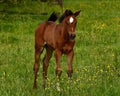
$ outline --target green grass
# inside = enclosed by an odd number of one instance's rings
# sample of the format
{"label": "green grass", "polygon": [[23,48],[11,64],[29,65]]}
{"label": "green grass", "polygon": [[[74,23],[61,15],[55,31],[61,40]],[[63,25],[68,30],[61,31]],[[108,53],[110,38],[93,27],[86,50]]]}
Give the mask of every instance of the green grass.
{"label": "green grass", "polygon": [[[50,62],[50,65],[48,71],[48,77],[47,86],[45,90],[43,90],[42,85],[42,64],[41,64],[38,76],[38,89],[34,90],[32,88],[34,76],[33,72],[34,56],[34,31],[40,22],[46,20],[53,10],[59,10],[60,12],[60,7],[55,5],[52,8],[45,3],[44,8],[46,5],[48,9],[43,10],[39,8],[41,8],[41,4],[35,2],[27,4],[25,4],[22,8],[17,5],[15,5],[7,9],[4,13],[0,14],[0,96],[60,96],[115,96],[119,96],[120,92],[120,14],[119,10],[120,10],[119,0],[100,0],[102,1],[96,0],[76,0],[73,4],[73,0],[65,0],[64,3],[65,9],[71,9],[74,11],[81,9],[82,10],[80,16],[76,18],[78,21],[76,30],[77,36],[76,40],[76,44],[74,48],[75,52],[74,61],[73,60],[74,73],[71,81],[68,80],[66,72],[67,65],[67,61],[65,56],[62,57],[61,63],[63,71],[60,82],[61,91],[59,93],[56,89],[56,84],[57,80],[55,78],[55,61],[54,54]],[[40,16],[41,12],[46,12],[49,14],[45,16]],[[3,4],[0,4],[0,10],[4,9]],[[42,59],[44,55],[43,53]],[[34,11],[33,9],[34,6]]]}

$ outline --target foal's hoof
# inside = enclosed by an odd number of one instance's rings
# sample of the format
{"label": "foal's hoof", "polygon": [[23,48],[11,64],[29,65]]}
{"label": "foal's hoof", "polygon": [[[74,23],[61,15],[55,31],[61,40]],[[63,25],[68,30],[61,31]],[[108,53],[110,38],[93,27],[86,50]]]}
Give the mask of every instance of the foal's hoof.
{"label": "foal's hoof", "polygon": [[73,70],[69,70],[67,71],[68,77],[69,78],[73,77],[72,76]]}
{"label": "foal's hoof", "polygon": [[62,73],[62,70],[60,69],[56,69],[56,74],[57,78],[61,78],[60,77]]}
{"label": "foal's hoof", "polygon": [[44,80],[43,83],[43,85],[42,85],[45,91],[46,85],[46,80]]}
{"label": "foal's hoof", "polygon": [[45,91],[46,85],[46,84],[43,84],[43,88]]}
{"label": "foal's hoof", "polygon": [[33,85],[33,89],[37,89],[37,85]]}

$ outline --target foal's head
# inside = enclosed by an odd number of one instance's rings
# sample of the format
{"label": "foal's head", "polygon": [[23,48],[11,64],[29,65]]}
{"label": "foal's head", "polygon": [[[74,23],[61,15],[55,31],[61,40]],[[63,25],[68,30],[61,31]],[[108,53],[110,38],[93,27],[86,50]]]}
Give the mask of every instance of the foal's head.
{"label": "foal's head", "polygon": [[61,16],[60,21],[60,22],[64,22],[66,24],[66,28],[69,35],[69,39],[72,40],[74,40],[76,36],[75,30],[77,22],[77,21],[76,17],[79,15],[80,11],[78,11],[74,13],[70,10],[66,10],[64,14]]}

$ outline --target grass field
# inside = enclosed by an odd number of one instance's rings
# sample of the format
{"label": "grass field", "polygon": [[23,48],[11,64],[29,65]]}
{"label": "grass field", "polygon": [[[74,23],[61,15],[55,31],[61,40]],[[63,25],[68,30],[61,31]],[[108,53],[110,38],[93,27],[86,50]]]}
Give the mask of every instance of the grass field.
{"label": "grass field", "polygon": [[[56,88],[55,69],[55,61],[54,54],[50,62],[50,65],[48,71],[48,77],[47,86],[45,90],[43,90],[42,85],[42,64],[41,64],[38,76],[38,89],[34,90],[32,88],[34,76],[33,74],[34,54],[34,31],[40,22],[45,21],[54,9],[56,11],[61,10],[60,7],[55,5],[53,6],[36,2],[29,2],[25,4],[17,6],[16,4],[12,6],[0,3],[0,12],[1,10],[0,17],[0,96],[120,96],[120,1],[118,0],[64,0],[64,5],[65,9],[70,9],[74,11],[81,9],[81,14],[77,18],[78,21],[76,31],[77,35],[76,40],[76,44],[74,48],[75,52],[74,62],[73,60],[74,73],[71,81],[69,83],[66,72],[67,65],[67,61],[65,56],[62,57],[61,63],[63,71],[60,82],[61,91],[57,91]],[[47,12],[49,15],[41,15],[40,16],[41,12]],[[4,8],[5,12],[1,11],[3,10]],[[43,53],[42,59],[44,55]]]}

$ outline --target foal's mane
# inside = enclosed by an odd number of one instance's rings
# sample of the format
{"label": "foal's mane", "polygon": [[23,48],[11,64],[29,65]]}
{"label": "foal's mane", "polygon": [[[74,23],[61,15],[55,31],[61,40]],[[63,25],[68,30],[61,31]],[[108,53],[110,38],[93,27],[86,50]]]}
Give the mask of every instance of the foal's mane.
{"label": "foal's mane", "polygon": [[75,14],[72,12],[72,11],[67,9],[65,12],[66,13],[63,13],[59,19],[59,23],[61,23],[67,15],[68,16]]}
{"label": "foal's mane", "polygon": [[55,22],[58,18],[58,14],[55,12],[53,12],[50,16],[47,21],[51,21]]}
{"label": "foal's mane", "polygon": [[[59,23],[61,23],[65,18],[66,17],[74,14],[72,11],[67,9],[60,17],[59,19]],[[50,16],[47,21],[51,21],[55,22],[58,18],[58,14],[55,12],[53,12]]]}

